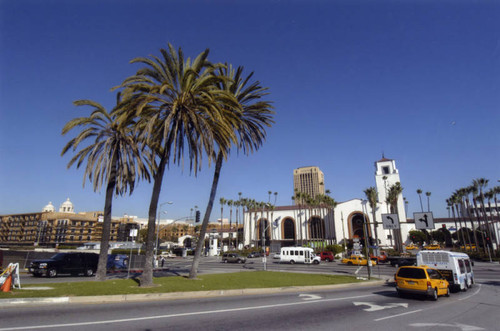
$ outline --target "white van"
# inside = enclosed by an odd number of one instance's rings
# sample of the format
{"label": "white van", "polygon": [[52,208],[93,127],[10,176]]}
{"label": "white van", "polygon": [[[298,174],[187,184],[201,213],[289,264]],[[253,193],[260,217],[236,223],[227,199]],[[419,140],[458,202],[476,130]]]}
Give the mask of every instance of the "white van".
{"label": "white van", "polygon": [[282,247],[280,255],[280,263],[288,263],[292,264],[296,263],[315,264],[319,264],[321,260],[319,256],[316,256],[313,249],[305,247]]}
{"label": "white van", "polygon": [[439,251],[421,251],[417,253],[417,265],[426,265],[440,271],[447,279],[453,289],[465,291],[474,284],[474,277],[472,269],[472,264],[468,255],[464,253],[445,251]]}

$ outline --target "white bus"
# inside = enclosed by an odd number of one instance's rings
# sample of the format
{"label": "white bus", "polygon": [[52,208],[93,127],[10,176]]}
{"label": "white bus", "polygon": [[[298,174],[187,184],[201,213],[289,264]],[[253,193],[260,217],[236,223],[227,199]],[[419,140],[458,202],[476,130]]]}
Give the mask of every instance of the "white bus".
{"label": "white bus", "polygon": [[460,290],[465,291],[474,284],[474,277],[472,268],[472,264],[468,255],[464,253],[445,251],[439,251],[421,251],[417,253],[417,265],[426,265],[440,271],[446,278],[450,284],[450,287],[457,291]]}
{"label": "white bus", "polygon": [[280,263],[284,263],[283,262],[292,264],[296,263],[315,264],[320,264],[320,257],[315,255],[313,249],[305,247],[282,247],[280,255]]}

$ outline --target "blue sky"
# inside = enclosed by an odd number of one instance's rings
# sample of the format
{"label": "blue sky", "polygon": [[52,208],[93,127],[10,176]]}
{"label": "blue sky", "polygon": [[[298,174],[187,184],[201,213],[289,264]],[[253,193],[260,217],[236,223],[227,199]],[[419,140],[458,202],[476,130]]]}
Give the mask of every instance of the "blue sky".
{"label": "blue sky", "polygon": [[[89,98],[112,109],[116,95],[109,90],[137,71],[138,67],[128,62],[135,57],[159,54],[159,49],[171,43],[193,57],[209,47],[211,61],[242,65],[269,89],[276,113],[274,126],[268,130],[267,141],[259,151],[247,157],[236,153],[223,165],[217,198],[237,199],[239,191],[246,197],[267,202],[268,191],[278,192],[278,205],[290,205],[293,192],[293,168],[318,165],[325,174],[325,185],[338,202],[364,197],[363,190],[375,185],[374,162],[384,156],[396,160],[410,213],[421,210],[416,189],[431,192],[431,209],[436,217],[447,217],[445,200],[457,189],[469,185],[474,178],[484,177],[490,180],[489,187],[499,184],[500,174],[500,1],[101,1],[51,1],[1,0],[0,9],[0,214],[40,211],[50,200],[57,208],[69,196],[78,211],[104,210],[104,192],[94,193],[89,183],[83,188],[83,169],[65,168],[71,156],[60,157],[61,149],[71,136],[61,136],[61,129],[69,119],[90,114],[86,109],[73,106],[72,101]],[[204,212],[209,194],[214,169],[205,163],[197,178],[190,176],[189,169],[171,168],[165,176],[160,202],[174,201],[167,209],[169,219],[187,216],[196,204]],[[113,216],[129,215],[147,216],[152,183],[140,182],[133,195],[115,198]],[[217,218],[221,212],[217,202],[211,220]]]}

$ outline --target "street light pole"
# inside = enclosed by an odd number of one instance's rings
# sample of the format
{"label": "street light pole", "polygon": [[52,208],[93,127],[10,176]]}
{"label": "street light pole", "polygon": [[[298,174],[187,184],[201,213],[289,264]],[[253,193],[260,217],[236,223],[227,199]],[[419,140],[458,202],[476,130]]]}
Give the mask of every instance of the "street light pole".
{"label": "street light pole", "polygon": [[160,222],[161,211],[161,207],[166,204],[173,204],[172,200],[168,202],[165,202],[160,204],[158,212],[157,223],[156,239],[155,246],[155,252],[154,257],[155,261],[156,261],[158,250],[159,243],[158,242],[159,238]]}

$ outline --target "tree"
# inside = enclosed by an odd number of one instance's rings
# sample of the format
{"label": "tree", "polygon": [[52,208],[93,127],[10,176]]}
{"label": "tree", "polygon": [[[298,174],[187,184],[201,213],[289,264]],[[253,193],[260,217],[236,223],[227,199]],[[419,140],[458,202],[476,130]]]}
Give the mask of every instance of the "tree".
{"label": "tree", "polygon": [[219,200],[220,205],[221,209],[221,215],[220,222],[221,220],[220,235],[220,252],[222,255],[223,249],[223,209],[225,204],[226,206],[227,201],[225,198],[221,197]]}
{"label": "tree", "polygon": [[431,192],[426,192],[425,195],[426,193],[428,208],[428,212],[430,212],[430,200]]}
{"label": "tree", "polygon": [[231,199],[229,199],[228,201],[227,199],[227,204],[230,210],[229,223],[229,232],[228,234],[229,246],[230,250],[232,246],[232,214],[234,203],[235,202]]}
{"label": "tree", "polygon": [[120,114],[124,117],[137,117],[140,123],[141,135],[153,152],[158,165],[153,173],[153,187],[148,216],[148,231],[144,271],[140,279],[140,286],[153,286],[153,250],[155,217],[165,171],[170,164],[183,165],[186,157],[191,171],[196,176],[202,164],[202,157],[206,155],[210,163],[214,158],[216,144],[222,157],[226,157],[228,148],[236,138],[232,129],[238,118],[226,116],[222,104],[232,105],[238,108],[238,102],[230,95],[218,88],[217,84],[222,78],[212,74],[217,67],[208,61],[208,49],[199,54],[195,59],[185,58],[181,49],[176,50],[170,43],[167,49],[160,49],[161,57],[152,56],[148,58],[141,57],[134,59],[130,62],[145,65],[132,76],[126,79],[120,86],[124,91],[126,102],[125,111]]}
{"label": "tree", "polygon": [[[391,211],[394,213],[398,214],[398,208],[397,204],[399,197],[402,193],[403,189],[400,183],[401,182],[396,182],[395,184],[389,187],[388,193],[386,199],[386,203],[391,206]],[[396,245],[399,251],[403,250],[402,249],[402,244],[401,231],[400,229],[392,231],[395,235]]]}
{"label": "tree", "polygon": [[365,188],[364,192],[372,211],[372,216],[374,225],[376,244],[377,247],[378,245],[378,234],[377,227],[378,229],[378,224],[376,220],[376,212],[378,200],[378,195],[377,191],[375,187],[370,187],[366,189]]}
{"label": "tree", "polygon": [[422,191],[421,189],[417,189],[417,191],[416,191],[419,196],[419,197],[421,208],[422,213],[424,210],[423,211],[423,206],[421,197]]}
{"label": "tree", "polygon": [[[239,66],[236,70],[230,65],[226,64],[218,69],[214,76],[219,77],[217,87],[235,99],[238,104],[226,103],[222,106],[225,116],[238,119],[231,122],[231,127],[232,133],[236,135],[235,147],[244,154],[247,155],[259,149],[264,142],[266,137],[266,128],[271,126],[274,122],[272,116],[274,113],[270,102],[261,100],[261,98],[268,94],[267,89],[261,86],[259,81],[251,82],[253,72],[244,78],[243,73],[243,67]],[[204,217],[200,236],[204,237],[209,220],[217,188],[223,161],[230,149],[231,145],[219,145],[217,154],[213,180],[209,200]],[[190,280],[197,277],[197,270],[201,255],[201,250],[197,247],[194,257],[189,276]]]}
{"label": "tree", "polygon": [[[102,185],[106,181],[106,191],[104,209],[104,216],[98,266],[96,277],[99,281],[106,280],[107,260],[111,223],[112,202],[113,194],[124,195],[128,189],[131,195],[138,177],[149,180],[150,176],[141,154],[137,136],[133,133],[135,122],[131,120],[119,122],[115,115],[110,114],[101,104],[90,100],[81,100],[73,102],[77,106],[89,106],[94,109],[89,117],[82,117],[71,120],[63,127],[62,134],[64,135],[74,128],[81,128],[79,134],[68,142],[63,149],[61,155],[65,154],[69,150],[76,151],[82,142],[89,142],[86,146],[78,151],[68,164],[69,169],[75,162],[78,169],[86,159],[87,163],[84,174],[84,186],[86,176],[92,182],[94,191],[99,191]],[[117,95],[117,105],[120,100],[120,95]]]}
{"label": "tree", "polygon": [[409,232],[409,236],[412,242],[421,246],[423,245],[423,244],[426,240],[426,235],[423,231],[417,230],[410,230]]}

